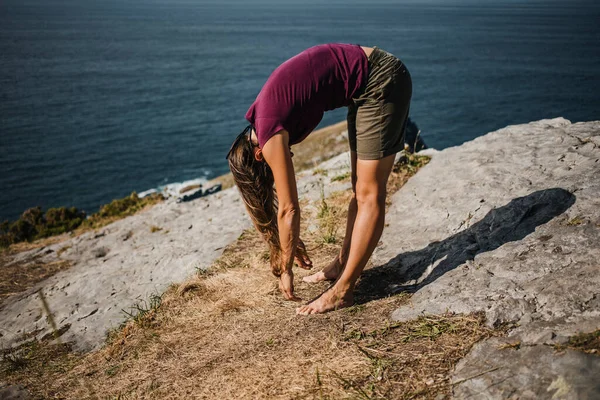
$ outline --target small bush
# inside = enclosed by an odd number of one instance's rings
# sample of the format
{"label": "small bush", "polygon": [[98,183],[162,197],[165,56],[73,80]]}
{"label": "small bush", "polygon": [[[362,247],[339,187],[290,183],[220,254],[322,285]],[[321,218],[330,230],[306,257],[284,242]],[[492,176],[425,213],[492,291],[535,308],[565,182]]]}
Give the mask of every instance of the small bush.
{"label": "small bush", "polygon": [[148,205],[157,203],[165,199],[161,194],[153,194],[143,198],[139,198],[136,192],[132,192],[131,195],[121,199],[117,199],[108,204],[101,207],[98,213],[93,214],[85,221],[85,225],[94,228],[103,226],[115,220],[132,215],[139,211]]}
{"label": "small bush", "polygon": [[80,211],[73,207],[69,208],[54,208],[48,209],[45,214],[40,207],[35,207],[26,210],[17,221],[11,222],[6,221],[0,224],[0,248],[6,248],[12,244],[27,241],[29,242],[35,240],[72,231],[82,224],[86,216],[84,212]]}
{"label": "small bush", "polygon": [[98,228],[116,220],[134,214],[148,205],[157,203],[165,199],[159,194],[154,194],[140,199],[134,191],[132,194],[122,199],[114,200],[110,203],[101,207],[98,213],[93,214],[86,220],[86,213],[74,207],[50,208],[44,213],[41,207],[34,207],[26,210],[16,222],[3,221],[0,225],[0,248],[6,248],[13,244],[21,242],[28,242],[72,231],[82,226],[93,228]]}

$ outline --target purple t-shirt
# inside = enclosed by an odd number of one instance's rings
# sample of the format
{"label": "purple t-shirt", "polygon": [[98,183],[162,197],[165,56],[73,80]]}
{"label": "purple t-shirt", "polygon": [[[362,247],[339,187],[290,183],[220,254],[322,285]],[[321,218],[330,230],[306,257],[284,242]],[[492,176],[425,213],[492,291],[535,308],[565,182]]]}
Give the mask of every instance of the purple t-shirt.
{"label": "purple t-shirt", "polygon": [[365,54],[359,45],[339,44],[327,44],[313,47],[306,50],[283,63],[272,73],[246,114],[245,118],[255,127],[261,149],[271,137],[284,128],[289,132],[290,144],[299,143],[316,127],[321,120],[325,111],[349,105],[354,95],[366,82],[368,75],[368,62]]}

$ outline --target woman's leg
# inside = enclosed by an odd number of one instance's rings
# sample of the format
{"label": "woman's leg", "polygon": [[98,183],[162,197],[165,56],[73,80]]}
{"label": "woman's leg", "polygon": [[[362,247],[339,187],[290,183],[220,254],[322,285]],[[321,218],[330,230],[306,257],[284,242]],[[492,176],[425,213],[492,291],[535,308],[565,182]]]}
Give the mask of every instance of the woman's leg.
{"label": "woman's leg", "polygon": [[353,305],[353,292],[357,280],[374,250],[381,236],[384,227],[385,211],[386,185],[394,163],[395,155],[390,155],[380,160],[357,160],[356,204],[357,211],[350,242],[350,249],[345,268],[333,286],[327,290],[319,297],[307,305],[297,308],[297,314],[306,314],[321,313]]}
{"label": "woman's leg", "polygon": [[310,283],[315,283],[327,280],[334,280],[338,278],[345,266],[349,254],[351,243],[353,229],[357,212],[356,189],[356,173],[357,155],[355,151],[351,151],[351,171],[352,189],[353,195],[349,204],[346,228],[342,247],[339,253],[330,263],[330,264],[321,271],[303,278],[303,281]]}

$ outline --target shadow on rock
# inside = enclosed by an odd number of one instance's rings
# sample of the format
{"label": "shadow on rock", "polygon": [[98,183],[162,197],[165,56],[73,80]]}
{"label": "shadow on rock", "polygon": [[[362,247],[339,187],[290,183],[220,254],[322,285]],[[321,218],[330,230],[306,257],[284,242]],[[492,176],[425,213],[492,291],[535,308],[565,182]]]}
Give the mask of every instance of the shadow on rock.
{"label": "shadow on rock", "polygon": [[511,200],[508,204],[492,210],[481,220],[464,230],[442,241],[432,243],[420,250],[399,254],[383,265],[364,271],[356,292],[356,303],[363,303],[382,298],[400,291],[414,292],[469,260],[473,260],[477,254],[493,250],[506,243],[520,240],[534,231],[537,226],[543,225],[564,212],[575,203],[576,196],[565,190],[558,187],[539,191]]}

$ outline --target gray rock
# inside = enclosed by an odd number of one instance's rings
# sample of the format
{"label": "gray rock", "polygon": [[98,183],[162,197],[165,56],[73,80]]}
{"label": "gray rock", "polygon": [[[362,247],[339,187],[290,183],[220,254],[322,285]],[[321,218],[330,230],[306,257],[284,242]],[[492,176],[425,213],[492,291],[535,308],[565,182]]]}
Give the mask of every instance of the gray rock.
{"label": "gray rock", "polygon": [[[107,331],[116,327],[128,317],[123,311],[131,312],[134,304],[146,301],[153,295],[161,294],[172,283],[180,282],[198,270],[208,268],[228,244],[235,240],[250,223],[236,189],[230,189],[192,202],[177,204],[175,199],[170,199],[136,215],[117,221],[103,228],[100,233],[90,232],[50,246],[55,252],[44,256],[45,261],[63,259],[71,261],[73,266],[56,274],[27,291],[10,297],[3,301],[0,309],[1,347],[18,346],[31,333],[39,339],[52,333],[38,291],[42,290],[63,342],[72,342],[75,350],[86,351],[102,346]],[[19,254],[18,257],[31,257],[35,251]],[[150,226],[159,226],[161,231],[152,233]],[[58,256],[56,249],[69,248]]]}
{"label": "gray rock", "polygon": [[30,397],[26,389],[19,385],[4,386],[0,383],[0,399],[5,400],[26,400],[30,398]]}
{"label": "gray rock", "polygon": [[475,345],[469,357],[460,361],[456,367],[452,382],[456,387],[453,394],[455,398],[464,399],[541,399],[589,400],[600,399],[600,357],[572,350],[557,352],[552,347],[541,345],[523,346],[517,349],[505,348],[501,339],[491,339]]}
{"label": "gray rock", "polygon": [[[512,368],[523,373],[505,376],[490,374],[490,385],[497,379],[503,380],[479,398],[584,398],[597,389],[596,384],[576,377],[582,367],[599,373],[596,356],[568,352],[559,357],[543,345],[563,342],[576,332],[600,329],[600,122],[572,123],[564,119],[558,118],[504,128],[459,146],[436,153],[431,162],[394,195],[386,220],[389,225],[373,258],[376,267],[364,272],[358,287],[358,301],[366,301],[402,291],[414,292],[410,304],[396,310],[392,315],[395,320],[410,320],[422,314],[485,312],[489,324],[514,323],[519,326],[510,333],[510,340],[522,342],[525,347],[519,351],[500,350],[493,352],[482,344],[488,353],[474,351],[465,358],[464,364],[479,366],[468,372],[511,364]],[[477,393],[485,383],[469,379],[456,387],[455,395],[460,398]],[[545,391],[550,386],[564,384],[571,388],[567,397],[562,397],[561,390]],[[527,385],[532,380],[544,381],[545,387]],[[539,356],[548,361],[548,365],[534,361]],[[467,376],[457,369],[456,379]]]}

